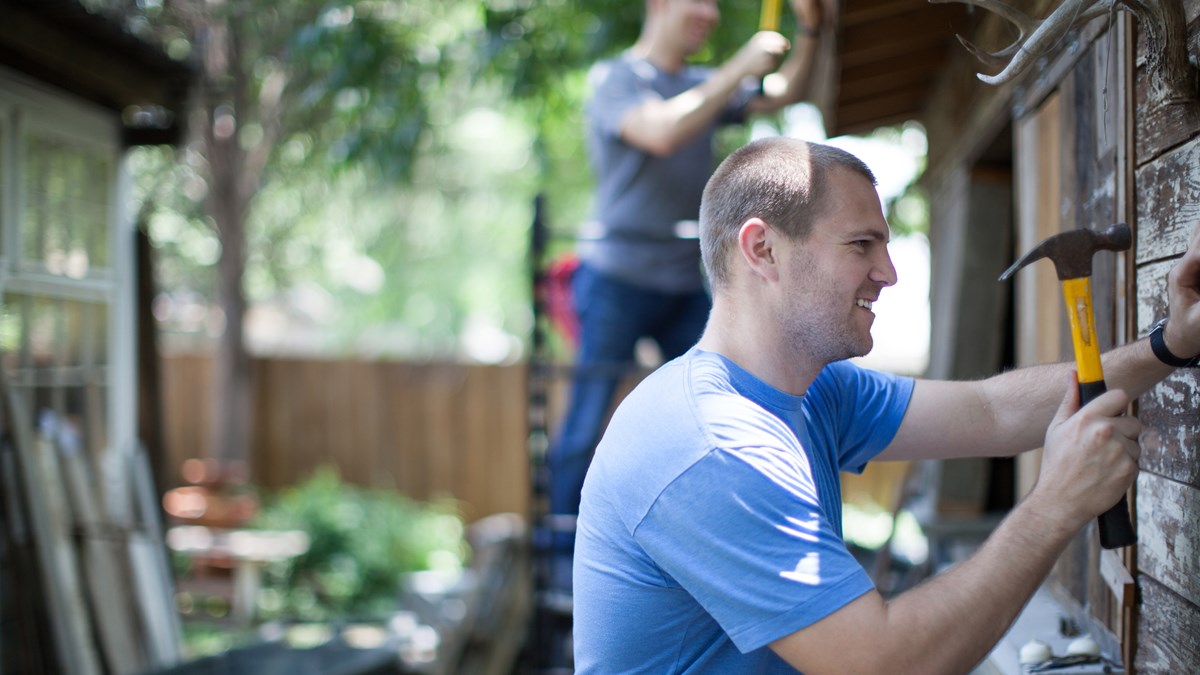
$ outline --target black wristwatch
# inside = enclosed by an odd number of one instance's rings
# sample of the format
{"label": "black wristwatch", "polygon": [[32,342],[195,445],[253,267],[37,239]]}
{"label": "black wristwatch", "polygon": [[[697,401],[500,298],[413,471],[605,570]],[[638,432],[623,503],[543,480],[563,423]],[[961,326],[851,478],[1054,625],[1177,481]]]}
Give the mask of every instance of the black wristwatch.
{"label": "black wristwatch", "polygon": [[1181,358],[1170,352],[1165,342],[1164,331],[1168,319],[1164,317],[1155,324],[1149,333],[1150,345],[1155,356],[1163,363],[1175,367],[1187,367],[1191,368],[1200,367],[1200,355],[1190,358]]}

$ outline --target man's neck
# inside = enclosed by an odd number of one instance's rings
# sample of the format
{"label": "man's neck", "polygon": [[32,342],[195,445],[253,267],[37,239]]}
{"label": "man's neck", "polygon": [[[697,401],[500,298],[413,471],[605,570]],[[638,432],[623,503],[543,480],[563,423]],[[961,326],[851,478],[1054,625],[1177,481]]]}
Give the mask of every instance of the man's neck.
{"label": "man's neck", "polygon": [[704,333],[697,344],[700,349],[720,354],[772,387],[791,395],[803,395],[825,365],[804,352],[789,345],[787,340],[764,324],[756,324],[752,319],[753,314],[741,317],[738,312],[729,310],[730,303],[714,299],[714,306]]}

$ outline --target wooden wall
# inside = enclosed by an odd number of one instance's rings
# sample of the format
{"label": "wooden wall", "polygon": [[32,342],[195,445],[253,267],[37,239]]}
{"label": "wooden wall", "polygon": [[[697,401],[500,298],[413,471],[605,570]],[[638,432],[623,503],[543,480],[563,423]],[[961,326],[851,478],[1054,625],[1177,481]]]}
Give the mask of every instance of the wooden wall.
{"label": "wooden wall", "polygon": [[[1141,472],[1136,486],[1137,553],[1137,579],[1139,594],[1138,648],[1134,665],[1138,674],[1200,672],[1200,370],[1179,370],[1138,401],[1139,415],[1146,429],[1142,442]],[[1166,312],[1166,275],[1176,258],[1185,250],[1193,227],[1200,223],[1200,101],[1168,106],[1148,100],[1148,75],[1141,71],[1136,94],[1137,133],[1135,187],[1137,222],[1136,261],[1136,329],[1141,336]],[[1200,0],[1185,0],[1192,59],[1198,56]]]}
{"label": "wooden wall", "polygon": [[[934,306],[948,307],[962,289],[947,290],[943,285],[962,283],[972,255],[961,243],[982,240],[970,213],[972,176],[988,159],[990,145],[1012,142],[1016,216],[1012,225],[1020,249],[1032,243],[1019,238],[1020,214],[1057,180],[1059,196],[1043,205],[1045,212],[1030,221],[1061,220],[1062,228],[1099,227],[1124,219],[1135,228],[1134,251],[1100,270],[1097,316],[1103,343],[1110,344],[1139,340],[1165,311],[1165,277],[1200,218],[1200,103],[1194,100],[1171,106],[1149,100],[1145,37],[1126,38],[1138,25],[1123,13],[1112,26],[1100,20],[1063,40],[1060,53],[1017,82],[995,88],[978,83],[973,74],[986,69],[958,46],[929,103],[925,120],[930,142],[929,168],[925,180],[931,196]],[[1139,544],[1122,554],[1122,563],[1135,576],[1136,594],[1125,612],[1103,586],[1104,569],[1094,543],[1078,540],[1056,568],[1055,578],[1122,642],[1127,667],[1138,673],[1200,673],[1200,371],[1178,371],[1138,401],[1136,409],[1147,430],[1143,440],[1142,472],[1132,495]],[[993,307],[935,312],[933,351],[945,351],[942,376],[964,377],[957,355],[972,344],[965,328],[973,319],[992,316]],[[1011,40],[1011,27],[984,12],[970,40],[986,48],[997,48]],[[1200,56],[1200,0],[1182,0],[1189,28],[1189,51],[1193,62]],[[1061,312],[1061,300],[1017,295],[1013,314],[1035,316],[1042,304]],[[1021,131],[1036,121],[1058,127],[1055,137],[1022,144]],[[1033,16],[1045,16],[1060,0],[1018,3]],[[1070,345],[1063,341],[1060,356],[1070,358]],[[1019,328],[1010,324],[1006,329],[1019,341]],[[1036,169],[1054,176],[1029,176]]]}

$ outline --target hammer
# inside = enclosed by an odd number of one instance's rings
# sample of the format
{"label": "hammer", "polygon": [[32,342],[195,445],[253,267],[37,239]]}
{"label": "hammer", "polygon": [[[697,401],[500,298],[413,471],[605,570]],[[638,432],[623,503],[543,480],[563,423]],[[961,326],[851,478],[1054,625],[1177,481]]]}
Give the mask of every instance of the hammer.
{"label": "hammer", "polygon": [[[1129,249],[1132,240],[1129,225],[1119,222],[1100,232],[1090,229],[1078,229],[1057,234],[1044,240],[1020,258],[999,277],[999,281],[1006,281],[1019,269],[1032,262],[1042,258],[1049,258],[1054,264],[1063,290],[1071,330],[1077,369],[1081,405],[1085,405],[1106,391],[1093,315],[1090,280],[1093,254],[1099,250],[1119,251]],[[1131,525],[1126,498],[1123,494],[1118,503],[1098,517],[1100,545],[1107,550],[1134,544],[1135,535]]]}

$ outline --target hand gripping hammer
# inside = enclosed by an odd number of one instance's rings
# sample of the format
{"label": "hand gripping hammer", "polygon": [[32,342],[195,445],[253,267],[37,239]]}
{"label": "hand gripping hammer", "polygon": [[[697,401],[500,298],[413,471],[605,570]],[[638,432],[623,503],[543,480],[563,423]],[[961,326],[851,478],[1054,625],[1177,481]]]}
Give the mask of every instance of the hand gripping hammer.
{"label": "hand gripping hammer", "polygon": [[[1117,223],[1102,231],[1080,229],[1059,233],[1044,240],[1018,260],[999,277],[999,281],[1006,281],[1019,269],[1032,262],[1042,258],[1053,260],[1063,291],[1071,328],[1082,406],[1106,392],[1093,316],[1090,281],[1093,254],[1099,250],[1127,250],[1131,244],[1131,233],[1128,224]],[[1135,535],[1131,525],[1126,498],[1123,494],[1119,502],[1099,517],[1098,523],[1101,546],[1107,550],[1134,544]]]}

